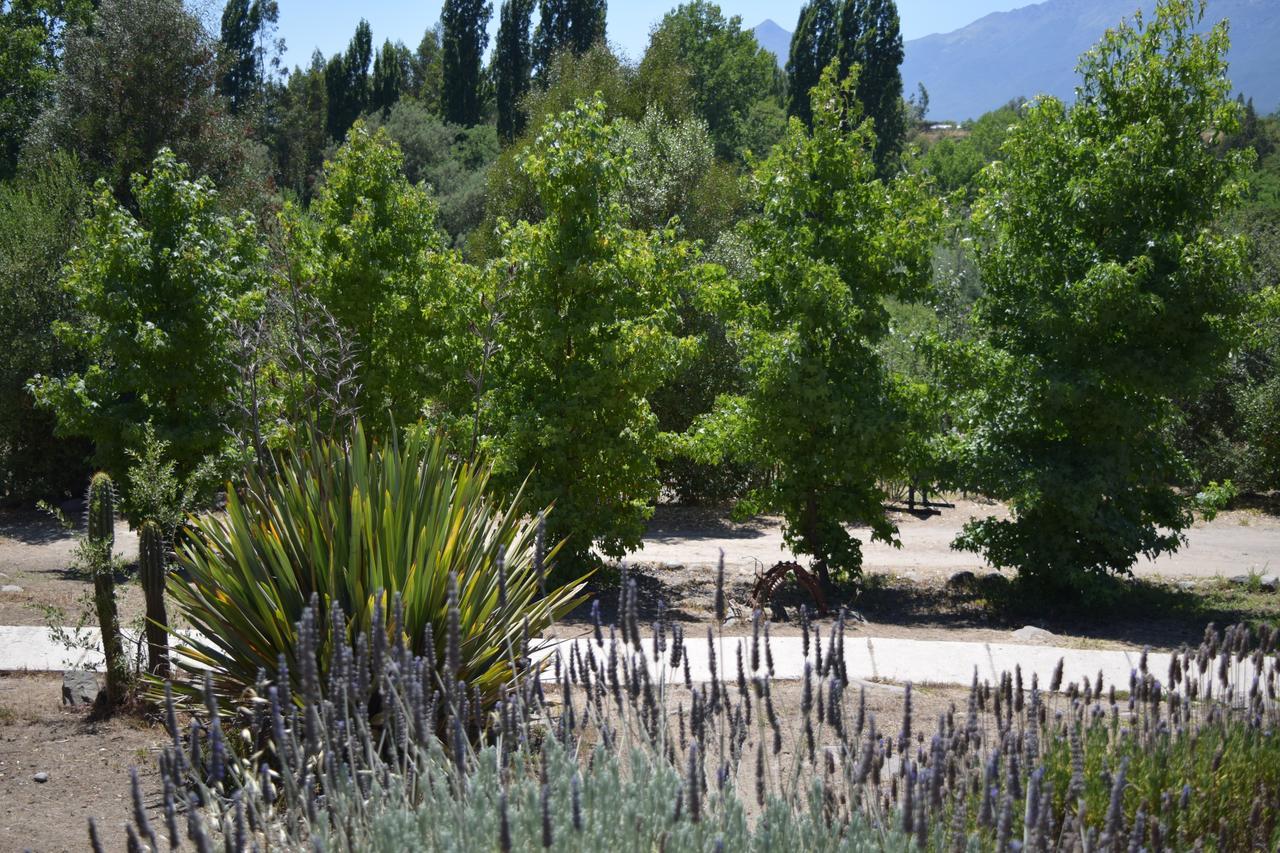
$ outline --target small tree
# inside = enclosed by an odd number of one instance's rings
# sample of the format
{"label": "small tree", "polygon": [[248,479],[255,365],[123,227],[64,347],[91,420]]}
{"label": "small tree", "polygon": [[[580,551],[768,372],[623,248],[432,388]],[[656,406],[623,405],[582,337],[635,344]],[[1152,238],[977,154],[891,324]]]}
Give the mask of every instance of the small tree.
{"label": "small tree", "polygon": [[230,218],[216,212],[217,194],[207,179],[190,180],[187,169],[167,149],[155,160],[152,177],[135,176],[132,187],[139,209],[137,217],[117,204],[102,181],[80,244],[70,253],[63,286],[72,297],[79,323],[57,322],[53,329],[62,341],[85,356],[86,368],[61,377],[37,376],[30,383],[38,402],[55,412],[60,432],[92,439],[98,464],[118,482],[124,482],[131,449],[140,449],[148,422],[170,447],[179,472],[184,478],[209,456],[218,455],[226,443],[230,390],[236,380],[229,329],[234,320],[254,312],[266,279],[266,252],[251,217]]}
{"label": "small tree", "polygon": [[1050,97],[1033,104],[1002,147],[1002,160],[986,169],[975,219],[985,238],[977,258],[987,290],[975,315],[983,342],[971,353],[961,420],[960,472],[967,486],[1009,502],[1013,518],[971,522],[956,545],[983,553],[994,566],[1016,568],[1023,577],[1077,590],[1091,574],[1126,573],[1141,554],[1153,557],[1176,550],[1192,520],[1193,496],[1174,487],[1192,481],[1190,468],[1172,440],[1173,398],[1211,378],[1224,362],[1241,308],[1238,286],[1245,268],[1244,241],[1221,234],[1213,224],[1239,193],[1245,154],[1215,155],[1212,139],[1237,127],[1240,110],[1228,97],[1225,26],[1196,34],[1205,8],[1193,0],[1161,0],[1150,23],[1139,17],[1112,30],[1079,63],[1084,80],[1071,109]]}
{"label": "small tree", "polygon": [[821,579],[856,576],[861,566],[860,541],[848,534],[845,524],[870,524],[874,538],[892,542],[897,530],[885,516],[880,480],[897,476],[911,451],[913,391],[899,386],[887,373],[875,345],[888,333],[887,297],[910,300],[923,296],[929,280],[931,252],[939,211],[920,180],[909,176],[887,183],[875,178],[874,134],[853,97],[856,78],[839,83],[833,62],[812,92],[813,132],[793,118],[785,138],[755,171],[754,188],[761,214],[743,229],[754,254],[754,275],[744,278],[735,302],[734,329],[748,376],[744,394],[722,396],[713,415],[695,424],[691,441],[711,461],[728,454],[772,471],[772,479],[739,507],[744,512],[771,510],[783,514],[785,541],[797,552],[812,555]]}
{"label": "small tree", "polygon": [[597,98],[559,115],[525,155],[521,168],[536,188],[547,216],[540,223],[504,227],[502,268],[511,271],[503,297],[504,320],[497,334],[501,347],[492,365],[495,432],[486,443],[494,450],[496,468],[512,487],[530,475],[529,498],[538,505],[555,504],[549,527],[549,542],[568,536],[567,549],[582,559],[593,545],[609,557],[637,546],[658,489],[659,428],[645,397],[656,388],[679,350],[673,334],[675,288],[689,261],[688,248],[662,233],[635,232],[624,227],[624,212],[615,200],[629,165],[613,142],[614,128],[604,120],[604,103]]}
{"label": "small tree", "polygon": [[308,285],[340,326],[354,338],[363,411],[370,422],[386,423],[388,413],[398,425],[413,423],[423,414],[424,404],[447,396],[450,379],[459,381],[469,357],[463,317],[479,274],[461,261],[456,252],[446,250],[437,222],[437,206],[424,186],[411,184],[402,176],[402,153],[382,129],[372,133],[358,122],[332,161],[326,164],[323,183],[307,215],[289,205],[284,214],[294,280]]}

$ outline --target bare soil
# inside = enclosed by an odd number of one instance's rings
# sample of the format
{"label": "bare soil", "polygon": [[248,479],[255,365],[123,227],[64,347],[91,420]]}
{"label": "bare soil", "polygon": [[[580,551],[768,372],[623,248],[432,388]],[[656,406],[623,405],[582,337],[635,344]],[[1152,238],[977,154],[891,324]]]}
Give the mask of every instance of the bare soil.
{"label": "bare soil", "polygon": [[[159,820],[157,754],[168,738],[163,724],[153,724],[135,716],[121,715],[108,720],[93,720],[91,712],[61,706],[61,678],[58,674],[0,674],[0,853],[72,851],[89,850],[88,819],[94,818],[105,850],[126,849],[125,824],[131,821],[132,807],[129,767],[137,767],[151,821]],[[47,782],[34,782],[36,773],[48,773]]]}

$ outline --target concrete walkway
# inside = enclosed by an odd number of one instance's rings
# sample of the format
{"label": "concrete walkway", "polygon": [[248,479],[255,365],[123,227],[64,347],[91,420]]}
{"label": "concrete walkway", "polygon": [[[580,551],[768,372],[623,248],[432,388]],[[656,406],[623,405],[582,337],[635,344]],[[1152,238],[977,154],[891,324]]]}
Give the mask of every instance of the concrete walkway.
{"label": "concrete walkway", "polygon": [[[1127,690],[1131,673],[1139,668],[1140,651],[1071,649],[1032,645],[875,638],[851,635],[845,638],[844,653],[848,675],[853,680],[946,685],[969,685],[976,672],[980,681],[997,682],[1001,674],[1020,666],[1027,686],[1035,674],[1043,690],[1048,688],[1059,661],[1063,664],[1063,684],[1096,679],[1100,672],[1104,682]],[[61,671],[68,668],[102,669],[101,652],[70,651],[44,628],[28,626],[0,626],[0,671]],[[691,680],[705,683],[711,679],[711,651],[714,646],[717,674],[728,682],[736,681],[739,647],[747,677],[752,677],[752,639],[739,637],[718,639],[709,645],[705,637],[685,640]],[[771,644],[774,678],[788,680],[802,679],[806,662],[816,663],[814,647],[806,659],[799,636],[773,638]],[[538,653],[539,658],[561,651],[564,666],[574,645],[580,655],[592,655],[607,668],[609,656],[608,640],[600,647],[590,638],[545,645]],[[668,646],[659,664],[654,662],[652,638],[643,640],[644,662],[655,677],[662,675],[670,681],[684,681],[684,667],[670,669],[671,650]],[[1147,668],[1160,681],[1166,680],[1170,659],[1167,653],[1150,653]],[[82,629],[80,642],[97,646],[98,629]],[[767,670],[767,657],[762,640],[758,655],[759,673]],[[618,654],[634,666],[636,650],[621,647]],[[824,659],[830,654],[830,638],[823,637],[821,653]],[[126,647],[132,654],[137,639],[127,637]],[[550,666],[546,677],[555,677]]]}

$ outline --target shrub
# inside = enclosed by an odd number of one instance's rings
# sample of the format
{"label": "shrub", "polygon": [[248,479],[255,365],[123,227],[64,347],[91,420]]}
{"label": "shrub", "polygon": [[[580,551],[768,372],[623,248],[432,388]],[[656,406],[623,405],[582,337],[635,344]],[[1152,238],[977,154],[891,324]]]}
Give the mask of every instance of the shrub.
{"label": "shrub", "polygon": [[[201,633],[199,637],[179,637],[175,663],[193,674],[208,666],[217,690],[233,697],[256,684],[261,671],[275,672],[283,660],[296,689],[309,673],[324,678],[335,663],[334,615],[344,614],[350,639],[374,629],[403,637],[415,654],[428,657],[441,672],[449,658],[444,630],[450,597],[458,599],[458,672],[488,702],[523,666],[511,656],[526,632],[534,634],[579,602],[580,581],[539,594],[558,545],[537,553],[537,526],[518,495],[503,505],[489,495],[489,468],[451,462],[441,440],[415,436],[381,446],[371,442],[358,423],[351,434],[340,441],[305,432],[274,457],[274,465],[250,469],[239,489],[228,489],[226,513],[196,518],[183,533],[176,550],[180,572],[170,576],[168,589],[180,617]],[[317,604],[318,660],[304,662],[299,655],[299,625],[308,604]]]}

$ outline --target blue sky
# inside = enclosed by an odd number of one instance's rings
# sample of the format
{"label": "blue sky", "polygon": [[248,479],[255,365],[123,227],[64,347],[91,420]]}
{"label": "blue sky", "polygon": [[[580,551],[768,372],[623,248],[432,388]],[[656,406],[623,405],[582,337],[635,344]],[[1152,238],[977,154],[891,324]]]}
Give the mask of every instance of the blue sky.
{"label": "blue sky", "polygon": [[[290,66],[307,64],[312,50],[317,47],[327,55],[344,48],[361,16],[370,21],[376,45],[388,37],[416,47],[426,29],[439,19],[440,0],[365,0],[353,3],[348,0],[280,0],[280,32],[289,48],[284,60]],[[909,39],[933,33],[952,31],[988,13],[1028,5],[1037,0],[898,0],[904,36]],[[651,26],[679,2],[625,2],[614,0],[609,3],[608,39],[634,59],[642,54]],[[727,15],[738,14],[749,29],[769,17],[788,30],[793,30],[802,0],[725,0],[720,5]],[[491,29],[496,32],[497,0]]]}

